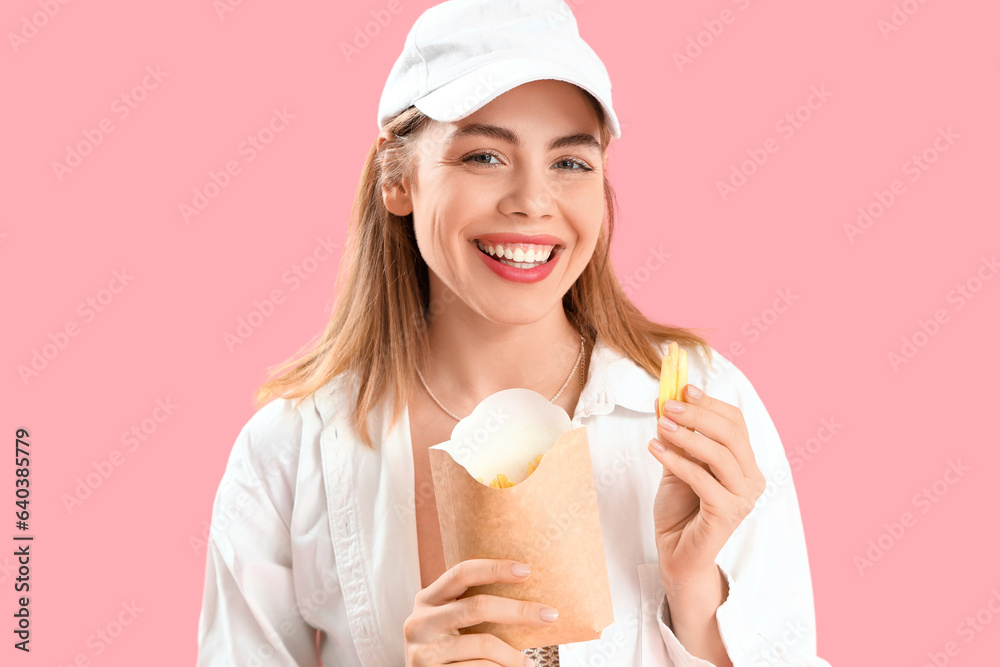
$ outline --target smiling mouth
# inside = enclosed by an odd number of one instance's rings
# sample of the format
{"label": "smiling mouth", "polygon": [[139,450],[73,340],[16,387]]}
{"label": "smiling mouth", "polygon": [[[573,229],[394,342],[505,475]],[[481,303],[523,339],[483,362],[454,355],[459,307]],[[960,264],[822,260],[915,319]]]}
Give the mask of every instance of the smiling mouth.
{"label": "smiling mouth", "polygon": [[558,244],[553,246],[544,261],[534,261],[530,262],[524,261],[519,262],[504,256],[498,256],[489,252],[488,245],[481,241],[472,239],[478,251],[495,261],[502,263],[506,265],[524,269],[541,266],[553,260],[557,255],[561,253],[564,247]]}

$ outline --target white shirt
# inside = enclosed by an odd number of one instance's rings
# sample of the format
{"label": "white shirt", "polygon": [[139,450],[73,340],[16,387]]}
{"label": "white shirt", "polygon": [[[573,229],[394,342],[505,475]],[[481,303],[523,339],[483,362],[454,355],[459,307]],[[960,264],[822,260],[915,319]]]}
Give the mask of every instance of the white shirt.
{"label": "white shirt", "polygon": [[[329,667],[401,667],[405,664],[402,628],[420,588],[415,511],[414,474],[408,409],[391,431],[388,422],[391,391],[368,417],[376,450],[365,448],[350,423],[358,386],[339,375],[295,409],[291,399],[275,399],[251,417],[237,437],[215,499],[208,546],[205,589],[199,628],[199,666],[318,665]],[[560,667],[656,665],[670,667],[712,665],[691,655],[673,634],[659,573],[651,510],[663,468],[646,447],[657,432],[653,402],[658,393],[658,380],[598,340],[593,350],[588,380],[578,401],[572,423],[587,428],[615,619],[596,640],[558,646]],[[737,367],[716,351],[713,368],[689,348],[689,382],[743,411],[755,458],[769,486],[715,559],[729,584],[728,597],[715,614],[722,639],[735,667],[778,665],[831,666],[817,656],[814,604],[803,528],[790,468],[774,425],[752,385]]]}

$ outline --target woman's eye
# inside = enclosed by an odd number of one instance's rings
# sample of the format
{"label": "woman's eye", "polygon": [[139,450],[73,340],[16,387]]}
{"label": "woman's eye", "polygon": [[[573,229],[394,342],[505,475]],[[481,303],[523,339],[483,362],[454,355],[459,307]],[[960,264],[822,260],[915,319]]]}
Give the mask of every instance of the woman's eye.
{"label": "woman's eye", "polygon": [[[496,160],[496,156],[491,153],[478,153],[472,156],[474,158],[487,158],[484,160],[476,160],[481,164],[491,164],[490,161],[491,159]],[[497,160],[497,164],[501,161]]]}
{"label": "woman's eye", "polygon": [[[500,162],[493,153],[480,153],[468,156],[464,161],[471,162],[476,162],[488,166],[495,166],[501,163]],[[496,163],[491,163],[489,159],[497,159]],[[486,160],[480,160],[476,158],[486,158]]]}
{"label": "woman's eye", "polygon": [[[463,161],[468,162],[472,162],[490,167],[497,167],[503,163],[496,154],[484,152],[467,156]],[[575,159],[566,159],[555,162],[559,169],[566,171],[592,171],[592,169],[582,162]]]}
{"label": "woman's eye", "polygon": [[573,160],[567,159],[568,160],[563,160],[556,164],[571,165],[567,170],[572,170],[589,171],[590,169],[585,165],[577,160]]}

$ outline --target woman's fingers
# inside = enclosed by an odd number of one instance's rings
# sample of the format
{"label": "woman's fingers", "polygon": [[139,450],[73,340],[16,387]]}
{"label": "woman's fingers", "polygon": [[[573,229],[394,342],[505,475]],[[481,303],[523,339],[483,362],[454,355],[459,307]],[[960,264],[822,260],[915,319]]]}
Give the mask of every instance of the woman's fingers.
{"label": "woman's fingers", "polygon": [[437,628],[441,631],[470,627],[485,622],[530,625],[537,627],[542,627],[552,624],[558,616],[558,612],[552,608],[540,603],[484,594],[478,594],[446,604],[447,620],[440,619],[448,624],[448,628]]}
{"label": "woman's fingers", "polygon": [[413,613],[403,622],[404,646],[408,652],[407,665],[418,667],[447,664],[478,665],[489,667],[521,667],[526,664],[524,655],[495,636],[483,633],[462,635],[458,630],[486,622],[517,624],[543,627],[557,620],[558,612],[539,603],[492,595],[478,594],[460,598],[469,588],[494,583],[515,583],[527,580],[530,575],[527,565],[506,559],[469,559],[456,564],[415,596]]}
{"label": "woman's fingers", "polygon": [[493,635],[485,633],[458,635],[446,638],[435,645],[435,650],[440,654],[432,657],[431,664],[444,664],[459,663],[463,665],[483,665],[509,667],[524,667],[526,656],[520,651]]}
{"label": "woman's fingers", "polygon": [[670,431],[658,425],[658,439],[661,443],[669,442],[667,449],[672,450],[695,463],[710,473],[727,489],[733,493],[739,493],[744,485],[744,474],[730,449],[698,432],[682,429]]}
{"label": "woman's fingers", "polygon": [[498,559],[469,559],[458,563],[420,592],[417,597],[422,597],[424,602],[431,605],[441,605],[458,598],[470,587],[494,583],[513,583],[528,580],[529,574],[515,574],[515,566],[528,567],[514,560]]}

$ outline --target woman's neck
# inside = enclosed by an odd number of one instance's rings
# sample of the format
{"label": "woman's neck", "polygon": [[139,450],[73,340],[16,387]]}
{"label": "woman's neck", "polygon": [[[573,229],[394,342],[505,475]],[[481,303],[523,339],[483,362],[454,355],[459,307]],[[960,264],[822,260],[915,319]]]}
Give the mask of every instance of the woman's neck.
{"label": "woman's neck", "polygon": [[572,419],[581,391],[581,369],[585,373],[591,350],[587,344],[582,360],[580,334],[569,321],[561,307],[542,320],[522,325],[497,324],[477,315],[461,321],[451,313],[442,313],[428,324],[430,356],[426,364],[420,367],[423,378],[437,399],[450,411],[461,417],[468,415],[484,398],[504,389],[519,387],[530,389],[550,399],[566,384],[555,404],[563,407]]}

